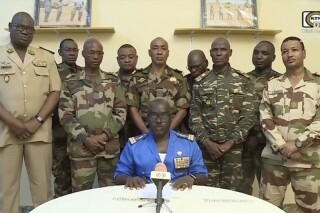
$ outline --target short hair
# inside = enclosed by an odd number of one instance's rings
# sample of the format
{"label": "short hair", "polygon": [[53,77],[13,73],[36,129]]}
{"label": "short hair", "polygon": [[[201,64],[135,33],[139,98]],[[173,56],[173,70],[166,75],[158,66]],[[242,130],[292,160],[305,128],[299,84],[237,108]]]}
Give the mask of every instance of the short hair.
{"label": "short hair", "polygon": [[125,48],[131,48],[135,50],[135,52],[137,52],[135,48],[136,47],[134,47],[130,44],[124,44],[120,46],[117,52],[117,54],[119,54],[119,50]]}
{"label": "short hair", "polygon": [[269,41],[265,40],[260,41],[257,45],[262,44],[266,44],[271,46],[272,53],[275,54],[275,47],[273,43]]}
{"label": "short hair", "polygon": [[60,43],[59,48],[61,49],[64,43],[68,41],[71,41],[76,43],[73,39],[69,38],[65,38],[67,39],[63,39]]}
{"label": "short hair", "polygon": [[168,112],[169,114],[173,113],[171,111],[170,103],[169,105],[168,101],[162,98],[158,98],[160,97],[157,98],[150,102],[148,110],[148,115],[150,111],[153,106],[162,104],[168,108]]}
{"label": "short hair", "polygon": [[299,38],[294,36],[290,36],[290,37],[285,38],[282,43],[281,46],[282,48],[283,43],[287,42],[288,41],[299,41],[300,44],[302,48],[302,50],[305,50],[305,47],[303,41]]}

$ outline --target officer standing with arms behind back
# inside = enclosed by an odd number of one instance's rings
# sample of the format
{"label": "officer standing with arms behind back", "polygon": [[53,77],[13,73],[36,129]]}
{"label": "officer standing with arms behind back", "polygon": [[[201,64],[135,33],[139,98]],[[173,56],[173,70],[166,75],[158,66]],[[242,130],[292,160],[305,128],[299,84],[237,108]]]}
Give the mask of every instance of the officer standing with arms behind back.
{"label": "officer standing with arms behind back", "polygon": [[208,169],[208,177],[209,181],[208,185],[233,190],[235,190],[242,178],[242,151],[243,143],[247,136],[249,130],[254,124],[253,103],[253,95],[251,89],[249,76],[231,67],[229,63],[229,59],[232,54],[228,40],[224,38],[218,38],[212,42],[210,53],[213,63],[213,69],[204,73],[197,78],[193,88],[193,97],[190,112],[190,127],[196,136],[203,148],[204,162]]}
{"label": "officer standing with arms behind back", "polygon": [[52,199],[51,179],[52,161],[52,125],[51,114],[58,102],[59,98],[61,83],[55,62],[52,54],[40,49],[29,46],[33,40],[34,28],[34,21],[28,13],[22,12],[18,12],[13,17],[9,25],[10,38],[11,42],[6,45],[0,46],[0,117],[0,213],[18,213],[21,170],[24,161],[28,174],[33,206],[36,207]]}
{"label": "officer standing with arms behind back", "polygon": [[80,71],[78,75],[74,75],[63,84],[59,105],[59,115],[60,121],[65,130],[68,134],[68,152],[71,162],[73,191],[87,190],[92,188],[96,173],[97,173],[100,187],[113,185],[112,178],[117,161],[120,148],[118,133],[125,123],[126,113],[125,92],[119,81],[118,77],[113,73],[109,73],[103,72],[100,68],[104,53],[102,44],[97,39],[89,38],[84,43],[82,54],[85,60],[85,65],[84,69]]}
{"label": "officer standing with arms behind back", "polygon": [[256,176],[260,185],[261,169],[262,164],[261,155],[262,151],[265,146],[265,137],[261,129],[259,119],[260,118],[259,107],[261,102],[263,90],[268,80],[280,76],[280,74],[272,69],[272,64],[276,57],[274,45],[268,41],[260,41],[255,47],[253,51],[252,58],[252,62],[255,67],[254,70],[248,73],[252,80],[251,81],[253,85],[254,95],[254,104],[255,114],[257,118],[257,122],[254,127],[250,129],[249,134],[245,143],[244,142],[243,159],[242,163],[243,169],[243,179],[240,183],[238,187],[237,191],[245,193],[251,195],[253,190],[252,185]]}
{"label": "officer standing with arms behind back", "polygon": [[[71,170],[69,157],[67,153],[67,134],[64,130],[59,121],[58,112],[58,105],[54,111],[53,122],[53,164],[52,173],[55,178],[54,183],[54,189],[55,197],[59,197],[68,194],[72,192],[71,175]],[[57,65],[60,77],[62,82],[64,82],[70,78],[78,73],[82,68],[76,64],[77,59],[79,50],[76,42],[72,38],[68,38],[61,41],[60,46],[58,52],[62,59],[62,63]]]}

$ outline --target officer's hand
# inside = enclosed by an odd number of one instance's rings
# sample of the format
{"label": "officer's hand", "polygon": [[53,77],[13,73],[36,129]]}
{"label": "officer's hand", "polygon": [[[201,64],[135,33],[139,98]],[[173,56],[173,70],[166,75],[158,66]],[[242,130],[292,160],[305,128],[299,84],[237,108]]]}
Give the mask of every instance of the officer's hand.
{"label": "officer's hand", "polygon": [[299,151],[295,151],[297,152],[292,153],[289,158],[294,161],[298,161],[301,162],[302,161],[301,157],[301,153]]}
{"label": "officer's hand", "polygon": [[37,122],[37,119],[34,118],[30,120],[25,123],[25,125],[28,131],[31,135],[36,133],[36,131],[40,128],[41,124],[38,120]]}
{"label": "officer's hand", "polygon": [[181,177],[177,179],[176,180],[176,181],[171,184],[173,190],[180,190],[182,191],[186,189],[186,188],[191,189],[193,184],[194,184],[194,180],[191,176],[187,175],[182,177]]}
{"label": "officer's hand", "polygon": [[91,135],[87,137],[84,142],[85,147],[92,153],[95,155],[96,154],[104,150],[105,142],[101,141],[100,142],[98,137],[94,135]]}
{"label": "officer's hand", "polygon": [[219,144],[219,148],[220,150],[223,154],[227,152],[231,149],[234,144],[234,141],[230,139],[229,140],[222,144]]}
{"label": "officer's hand", "polygon": [[15,120],[9,125],[10,130],[14,132],[17,136],[18,138],[22,140],[25,139],[29,138],[32,135],[28,130],[25,124],[21,121],[17,119],[13,119]]}
{"label": "officer's hand", "polygon": [[216,159],[222,156],[223,154],[220,149],[218,144],[213,142],[210,140],[206,138],[203,142],[203,146],[204,145],[206,149],[209,153],[211,157],[211,158]]}
{"label": "officer's hand", "polygon": [[244,144],[244,149],[249,150],[247,151],[251,152],[255,151],[258,145],[258,138],[255,136],[249,136]]}
{"label": "officer's hand", "polygon": [[282,155],[287,158],[290,158],[291,155],[299,149],[295,146],[295,142],[293,141],[288,141],[281,147],[281,151],[280,149]]}
{"label": "officer's hand", "polygon": [[130,190],[135,189],[140,189],[144,188],[146,184],[145,180],[137,176],[135,177],[129,177],[126,181],[125,188],[129,188]]}

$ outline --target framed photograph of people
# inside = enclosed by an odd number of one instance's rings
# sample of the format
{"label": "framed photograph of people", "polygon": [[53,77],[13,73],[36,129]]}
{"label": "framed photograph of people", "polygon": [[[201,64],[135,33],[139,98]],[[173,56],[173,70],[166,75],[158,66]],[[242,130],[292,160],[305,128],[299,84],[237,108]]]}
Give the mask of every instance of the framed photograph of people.
{"label": "framed photograph of people", "polygon": [[91,23],[91,0],[36,0],[35,7],[35,19],[37,27],[89,27]]}
{"label": "framed photograph of people", "polygon": [[257,11],[257,7],[256,0],[201,0],[201,22],[203,28],[218,27],[239,28],[257,28],[258,26]]}

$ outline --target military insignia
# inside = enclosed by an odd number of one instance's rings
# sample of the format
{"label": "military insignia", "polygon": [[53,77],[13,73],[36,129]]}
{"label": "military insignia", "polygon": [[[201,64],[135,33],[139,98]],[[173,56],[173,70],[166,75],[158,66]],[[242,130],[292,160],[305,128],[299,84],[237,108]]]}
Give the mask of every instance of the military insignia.
{"label": "military insignia", "polygon": [[28,53],[31,55],[35,55],[35,52],[32,50],[28,50]]}
{"label": "military insignia", "polygon": [[208,99],[205,101],[206,105],[211,105],[212,103],[213,102],[209,99]]}
{"label": "military insignia", "polygon": [[38,59],[34,59],[32,62],[34,66],[39,67],[47,67],[47,63],[48,62],[44,61]]}
{"label": "military insignia", "polygon": [[175,84],[177,84],[178,83],[176,78],[174,77],[170,77],[169,81]]}
{"label": "military insignia", "polygon": [[195,140],[194,139],[194,135],[190,134],[184,134],[177,132],[177,134],[176,132],[177,136],[187,139],[191,141]]}
{"label": "military insignia", "polygon": [[177,154],[179,156],[183,155],[182,154],[182,151],[178,151]]}
{"label": "military insignia", "polygon": [[138,140],[145,138],[147,135],[147,133],[139,135],[138,136],[132,137],[128,139],[131,144],[135,144]]}
{"label": "military insignia", "polygon": [[175,169],[184,169],[189,168],[190,161],[189,157],[177,157],[179,158],[174,158],[174,165]]}
{"label": "military insignia", "polygon": [[297,109],[298,107],[298,103],[294,101],[291,100],[290,103],[290,109]]}
{"label": "military insignia", "polygon": [[8,83],[10,79],[10,76],[8,75],[7,74],[4,78],[5,83]]}
{"label": "military insignia", "polygon": [[11,63],[9,61],[5,61],[5,60],[1,62],[1,69],[7,69],[12,68]]}
{"label": "military insignia", "polygon": [[268,92],[270,95],[281,94],[284,92],[281,90],[276,90],[274,91],[270,91]]}
{"label": "military insignia", "polygon": [[145,79],[143,78],[141,78],[137,81],[141,83],[145,81]]}
{"label": "military insignia", "polygon": [[14,52],[14,49],[12,48],[8,48],[7,50],[7,54],[8,53],[10,54]]}

